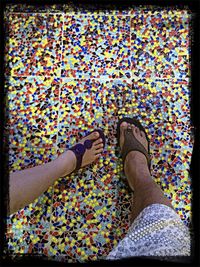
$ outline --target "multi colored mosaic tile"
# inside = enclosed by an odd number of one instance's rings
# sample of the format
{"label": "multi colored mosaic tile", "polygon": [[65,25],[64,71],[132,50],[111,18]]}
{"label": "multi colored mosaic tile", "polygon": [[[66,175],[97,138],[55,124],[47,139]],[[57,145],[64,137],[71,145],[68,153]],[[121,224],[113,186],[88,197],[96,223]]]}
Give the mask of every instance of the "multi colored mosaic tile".
{"label": "multi colored mosaic tile", "polygon": [[193,140],[193,128],[190,122],[190,103],[191,99],[190,94],[190,86],[188,81],[182,80],[178,80],[174,79],[173,81],[158,81],[161,82],[162,93],[163,99],[163,118],[166,125],[165,138],[165,144],[167,149],[178,149],[186,151],[192,151],[194,141]]}
{"label": "multi colored mosaic tile", "polygon": [[117,243],[117,237],[118,239],[117,233],[109,230],[102,230],[98,231],[89,232],[85,231],[73,232],[69,234],[66,232],[61,238],[59,232],[52,232],[55,238],[54,239],[55,245],[51,248],[50,255],[56,259],[60,261],[75,262],[79,261],[80,262],[94,261],[95,260],[104,259],[109,252]]}
{"label": "multi colored mosaic tile", "polygon": [[13,4],[7,4],[5,7],[6,12],[11,12],[18,13],[16,12],[23,13],[58,13],[63,11],[64,9],[64,5],[60,4],[62,5],[57,4],[55,5],[42,5],[41,2],[38,6],[38,4],[31,5],[27,4],[15,4],[11,3]]}
{"label": "multi colored mosaic tile", "polygon": [[[76,173],[65,178],[62,178],[57,181],[54,186],[54,190],[52,218],[52,230],[59,230],[65,232],[67,227],[67,232],[82,231],[96,231],[106,229],[107,224],[113,225],[112,222],[116,215],[116,210],[115,206],[116,200],[117,188],[113,187],[117,180],[116,173],[116,165],[113,158],[117,156],[112,155],[111,160],[106,157],[107,152],[104,152],[99,161],[95,162],[90,166],[85,167]],[[79,222],[77,226],[77,221]]]}
{"label": "multi colored mosaic tile", "polygon": [[6,48],[6,74],[12,76],[44,76],[53,76],[60,75],[61,67],[61,45],[60,47],[62,36],[62,15],[53,14],[23,13],[9,13],[6,24],[7,36],[8,40]]}
{"label": "multi colored mosaic tile", "polygon": [[10,147],[9,154],[9,171],[12,172],[18,171],[24,169],[33,167],[37,165],[46,163],[56,158],[57,156],[57,149],[52,147],[51,149],[47,148],[41,148],[27,147],[23,148],[15,147]]}
{"label": "multi colored mosaic tile", "polygon": [[65,14],[80,15],[84,14],[85,15],[91,15],[95,14],[102,15],[126,15],[130,14],[131,10],[131,7],[126,5],[117,7],[115,5],[107,4],[96,3],[95,5],[93,4],[81,3],[75,3],[72,1],[66,1],[69,3],[63,4],[59,4],[48,6],[50,5],[39,5],[35,4],[35,5],[22,4],[18,5],[12,4],[8,4],[6,7],[6,11],[9,12],[16,12],[33,13],[37,12],[38,13],[57,13],[64,12]]}
{"label": "multi colored mosaic tile", "polygon": [[50,147],[56,145],[57,135],[57,124],[59,104],[59,78],[48,77],[50,78],[36,76],[38,77],[21,77],[20,79],[16,77],[10,77],[6,83],[6,87],[8,91],[7,105],[7,112],[8,118],[7,125],[7,129],[9,133],[9,144],[13,146],[25,147],[29,146],[36,147]]}
{"label": "multi colored mosaic tile", "polygon": [[107,255],[127,233],[130,223],[132,196],[125,177],[119,148],[116,137],[116,127],[119,119],[126,116],[136,117],[141,121],[147,132],[150,143],[152,177],[161,187],[186,225],[190,225],[191,217],[191,189],[190,164],[194,142],[190,117],[190,12],[186,10],[146,6],[116,8],[109,5],[105,9],[100,5],[94,6],[75,5],[71,3],[63,5],[42,6],[20,5],[10,6],[5,16],[6,42],[5,56],[6,64],[6,89],[9,95],[6,102],[7,118],[6,130],[9,134],[10,153],[9,158],[10,172],[38,165],[52,160],[77,142],[88,133],[97,128],[103,129],[106,139],[106,145],[100,159],[75,173],[59,179],[40,197],[33,203],[7,218],[7,229],[8,249],[11,255],[28,254],[36,253],[49,259],[67,262],[81,262],[105,259]]}
{"label": "multi colored mosaic tile", "polygon": [[182,219],[186,225],[190,226],[191,210],[191,178],[189,174],[190,168],[190,159],[192,155],[192,150],[185,149],[179,150],[170,150],[167,149],[163,150],[154,150],[151,156],[152,158],[152,165],[151,167],[152,171],[152,175],[157,183],[159,183],[165,194],[171,201],[173,206]]}
{"label": "multi colored mosaic tile", "polygon": [[75,3],[65,4],[63,6],[63,10],[66,14],[87,15],[129,15],[131,10],[130,6],[121,6],[117,8],[116,7],[115,5],[107,4],[96,3],[95,5],[93,4],[87,4],[83,3],[83,5],[80,1],[80,3],[73,4]]}
{"label": "multi colored mosaic tile", "polygon": [[36,229],[29,230],[31,229],[25,229],[16,227],[15,232],[17,236],[17,237],[14,236],[12,232],[7,232],[6,237],[7,235],[8,243],[7,245],[11,256],[13,256],[13,259],[18,258],[24,254],[27,255],[31,256],[35,255],[39,256],[44,259],[48,259],[49,250],[51,249],[51,236],[48,230]]}
{"label": "multi colored mosaic tile", "polygon": [[134,115],[133,116],[140,120],[145,128],[147,129],[147,133],[150,141],[150,147],[152,150],[160,147],[165,144],[165,134],[166,126],[164,121],[163,102],[162,88],[160,83],[155,80],[149,79],[143,79],[141,80],[132,80],[132,90],[135,95],[135,100],[136,104],[134,109],[130,112]]}
{"label": "multi colored mosaic tile", "polygon": [[[78,183],[76,178],[69,191],[67,187],[63,182],[61,185],[54,188],[54,194],[52,216],[52,230],[59,230],[65,233],[66,231],[70,233],[76,231],[94,231],[103,230],[107,229],[108,224],[112,225],[112,217],[116,215],[115,207],[116,197],[112,190],[108,187],[104,191],[100,190],[94,181],[90,180],[86,177],[84,179],[79,176],[80,180]],[[76,181],[76,189],[74,184]]]}
{"label": "multi colored mosaic tile", "polygon": [[153,77],[162,78],[173,78],[184,79],[189,77],[189,46],[190,42],[189,29],[190,20],[187,12],[184,11],[180,12],[155,11],[149,10],[151,11],[142,11],[133,13],[131,20],[132,67],[133,77],[138,77],[149,78]]}
{"label": "multi colored mosaic tile", "polygon": [[126,77],[130,78],[130,17],[116,16],[103,16],[93,15],[91,16],[83,15],[81,16],[65,16],[64,22],[63,41],[63,47],[62,76],[66,77],[83,78],[89,78],[93,77],[100,78],[109,78]]}
{"label": "multi colored mosaic tile", "polygon": [[[184,80],[174,80],[172,81],[161,81],[162,85],[163,104],[164,114],[165,120],[170,123],[183,124],[187,127],[189,126],[190,120],[190,104],[191,100],[190,91],[190,86],[188,81]],[[171,90],[168,89],[171,88]]]}
{"label": "multi colored mosaic tile", "polygon": [[[101,128],[107,136],[107,145],[111,145],[113,142],[113,136],[116,132],[116,119],[122,112],[126,112],[133,102],[133,95],[131,91],[131,82],[127,80],[101,80],[91,79],[87,80],[71,79],[64,79],[63,77],[61,86],[60,97],[59,126],[58,141],[59,146],[64,147],[68,147],[77,141],[89,131],[91,131],[96,128]],[[111,118],[113,123],[110,123]],[[104,116],[106,112],[107,116]]]}

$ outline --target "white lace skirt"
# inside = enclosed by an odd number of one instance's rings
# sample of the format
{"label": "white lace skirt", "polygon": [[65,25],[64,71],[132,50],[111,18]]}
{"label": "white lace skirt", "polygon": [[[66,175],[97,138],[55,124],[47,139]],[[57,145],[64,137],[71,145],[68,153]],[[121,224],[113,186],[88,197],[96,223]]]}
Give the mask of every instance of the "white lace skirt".
{"label": "white lace skirt", "polygon": [[190,250],[191,242],[189,230],[184,224],[181,220],[176,212],[171,208],[165,205],[161,204],[152,204],[144,209],[138,216],[134,221],[130,227],[128,232],[124,239],[120,241],[118,245],[111,251],[107,257],[108,260],[119,259],[128,257],[139,256],[159,256],[163,257],[172,256],[190,256]]}

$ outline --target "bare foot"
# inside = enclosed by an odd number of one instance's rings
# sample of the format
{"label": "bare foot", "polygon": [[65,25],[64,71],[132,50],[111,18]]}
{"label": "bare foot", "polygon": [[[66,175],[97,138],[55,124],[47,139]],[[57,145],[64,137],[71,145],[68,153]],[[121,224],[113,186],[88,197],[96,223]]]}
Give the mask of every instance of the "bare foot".
{"label": "bare foot", "polygon": [[97,140],[93,142],[91,149],[87,150],[89,149],[86,150],[82,160],[82,164],[81,167],[83,167],[89,164],[90,164],[100,157],[103,150],[103,141],[100,137],[99,139],[99,134],[98,132],[94,132],[80,140],[79,143],[83,144],[85,140],[95,140],[95,139]]}
{"label": "bare foot", "polygon": [[[86,140],[95,140],[93,143],[91,148],[86,150],[83,156],[82,161],[81,167],[83,167],[94,162],[94,161],[100,157],[103,150],[103,141],[100,137],[99,139],[99,134],[98,132],[94,132],[89,135],[85,137],[78,142],[79,143],[83,144],[85,141]],[[68,150],[62,154],[62,159],[65,160],[65,158],[71,159],[71,164],[70,166],[66,166],[66,170],[62,176],[62,177],[65,176],[75,170],[77,161],[76,157],[73,151],[69,150]]]}

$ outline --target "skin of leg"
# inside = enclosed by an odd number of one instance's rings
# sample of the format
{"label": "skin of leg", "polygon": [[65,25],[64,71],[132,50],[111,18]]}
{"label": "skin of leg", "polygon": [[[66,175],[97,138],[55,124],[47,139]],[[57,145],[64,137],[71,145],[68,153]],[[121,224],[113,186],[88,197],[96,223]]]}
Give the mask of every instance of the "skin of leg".
{"label": "skin of leg", "polygon": [[[76,158],[75,154],[71,150],[67,150],[56,159],[48,163],[31,168],[16,172],[10,174],[9,183],[10,186],[9,193],[10,204],[8,213],[11,214],[31,203],[38,197],[48,189],[58,178],[71,173],[75,169],[76,165]],[[103,143],[101,138],[99,138],[99,132],[95,132],[79,141],[79,143],[83,143],[87,139],[95,140],[93,144],[91,149],[86,151],[83,157],[81,168],[93,162],[100,157],[101,153],[103,150]]]}
{"label": "skin of leg", "polygon": [[[129,185],[134,192],[133,197],[132,209],[131,214],[131,224],[134,220],[144,208],[152,204],[163,204],[173,208],[171,204],[170,200],[165,197],[163,192],[159,186],[154,182],[149,171],[146,157],[142,153],[138,151],[130,151],[126,157],[124,164],[124,170],[128,180]],[[120,126],[120,147],[124,146],[123,145],[124,139],[124,131],[128,126],[132,128],[133,133],[138,141],[142,143],[147,150],[148,146],[148,143],[145,136],[144,132],[140,131],[137,127],[129,125],[124,121]]]}

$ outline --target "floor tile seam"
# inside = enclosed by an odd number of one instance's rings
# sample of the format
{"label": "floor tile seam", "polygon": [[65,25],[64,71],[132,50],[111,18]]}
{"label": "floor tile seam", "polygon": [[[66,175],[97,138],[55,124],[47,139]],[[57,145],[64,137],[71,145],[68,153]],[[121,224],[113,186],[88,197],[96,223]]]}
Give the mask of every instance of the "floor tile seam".
{"label": "floor tile seam", "polygon": [[[5,79],[8,78],[25,78],[23,79],[32,78],[42,78],[40,77],[48,78],[50,78],[48,77],[56,79],[54,78],[73,80],[88,80],[88,78],[81,78],[61,76],[59,77],[55,75],[56,76],[44,76],[46,75],[40,76],[36,75],[20,76],[15,76],[5,75]],[[146,80],[146,78],[144,77],[132,77],[127,79],[126,77],[122,78],[102,78],[101,77],[99,78],[91,77],[90,80],[103,80],[107,81],[112,80],[132,80],[134,79],[135,81],[142,80]],[[170,81],[175,80],[177,82],[181,81],[185,81],[190,82],[190,78],[189,77],[183,78],[161,78],[153,76],[153,77],[147,79],[156,80]],[[131,69],[126,70],[131,72]]]}
{"label": "floor tile seam", "polygon": [[152,147],[150,148],[152,156],[153,154],[159,152],[157,153],[166,152],[167,153],[171,151],[174,152],[184,153],[183,154],[185,153],[181,150],[183,149],[169,148],[165,148],[163,145],[163,148],[157,148],[159,149],[156,148],[152,149]]}
{"label": "floor tile seam", "polygon": [[79,17],[83,17],[81,16],[88,17],[94,17],[92,16],[101,17],[114,17],[112,16],[120,17],[124,17],[122,16],[126,17],[130,17],[130,15],[128,14],[88,14],[82,13],[78,14],[74,13],[75,14],[69,14],[64,12],[64,15],[68,16]]}
{"label": "floor tile seam", "polygon": [[28,15],[26,14],[32,15],[32,14],[34,15],[37,14],[35,15],[40,14],[55,15],[62,15],[66,13],[62,12],[58,12],[56,13],[50,12],[9,12],[5,14],[8,15],[15,14]]}
{"label": "floor tile seam", "polygon": [[[126,79],[127,80],[127,77],[121,78],[107,78],[103,77],[103,78],[94,77],[88,78],[89,77],[82,78],[76,77],[62,76],[43,75],[42,77],[47,78],[53,78],[51,77],[62,79],[80,80],[91,79],[99,79],[103,80],[114,79],[122,80]],[[180,78],[179,77],[169,78],[157,77],[154,75],[151,77],[147,79],[165,80],[174,80],[183,81],[187,81],[189,82],[190,77]],[[134,70],[128,69],[126,71],[131,73],[131,78],[128,78],[128,79],[141,80],[146,79],[145,77],[139,77],[134,75]],[[41,78],[41,76],[33,75],[30,75],[26,76],[11,76],[14,78],[29,78],[27,77],[34,78],[39,77]],[[86,72],[85,74],[89,76]],[[132,62],[131,60],[131,64],[132,66]],[[62,69],[61,70],[62,72]]]}
{"label": "floor tile seam", "polygon": [[141,77],[142,78],[138,77],[134,77],[131,79],[134,79],[136,81],[147,80],[147,79],[152,80],[148,82],[157,81],[168,81],[181,82],[185,82],[185,81],[189,83],[190,82],[190,78],[189,77],[183,78],[175,78],[177,77],[171,78],[163,78],[157,77],[153,75],[153,76],[149,78]]}
{"label": "floor tile seam", "polygon": [[[60,107],[61,103],[60,98],[62,82],[62,69],[60,66],[60,76],[59,78],[61,79],[61,83],[59,85],[59,104],[57,123],[57,129],[59,129],[60,111]],[[51,208],[50,223],[50,227],[49,231],[50,230],[52,226],[53,228],[53,203],[55,190],[54,189],[54,185],[53,183],[51,205],[50,210]],[[61,63],[63,60],[63,41],[64,25],[64,15],[66,14],[62,13],[62,21],[63,19],[62,28],[62,33],[61,50]],[[57,155],[59,150],[58,143],[59,145],[58,140],[58,130],[57,132],[56,140],[56,143]]]}
{"label": "floor tile seam", "polygon": [[[74,13],[70,13],[62,12],[65,14],[63,15],[70,16],[78,17],[83,16],[88,17],[97,16],[102,17],[100,16],[109,17],[114,17],[112,16],[121,17],[130,17],[131,19],[135,17],[135,14],[114,14],[116,13],[112,14],[105,14],[107,13],[103,14],[104,13],[100,14],[94,14],[78,13],[80,14]],[[182,16],[180,15],[182,14],[172,14],[172,16],[171,15],[168,15],[168,18],[170,18],[173,16],[175,17],[179,17],[183,19],[184,21],[184,19],[188,19],[188,15],[189,16],[187,13],[184,17]],[[157,14],[160,14],[160,12],[157,12]],[[151,24],[149,21],[148,24]],[[152,14],[155,14],[156,16],[155,12]],[[51,14],[56,14],[54,13],[53,13]],[[140,13],[142,13],[141,11]],[[47,14],[49,14],[48,12]]]}
{"label": "floor tile seam", "polygon": [[[61,103],[60,99],[61,91],[62,81],[61,77],[62,71],[62,67],[60,67],[60,74],[59,79],[61,79],[61,83],[59,83],[59,89],[58,104],[57,125],[56,143],[57,149],[58,147],[58,143],[59,145],[58,140],[59,124],[60,124],[59,122],[60,120],[60,109]],[[63,40],[64,24],[64,17],[62,14],[62,21],[63,19],[62,28],[62,34],[61,49],[61,63],[63,59]],[[55,76],[54,79],[56,78]]]}
{"label": "floor tile seam", "polygon": [[131,43],[132,45],[132,38],[131,23],[131,16],[130,18],[130,23],[129,21],[130,25],[130,72],[131,78],[129,79],[133,80],[133,73],[132,68],[133,70],[133,61],[131,60],[132,58],[132,48]]}
{"label": "floor tile seam", "polygon": [[[181,18],[184,22],[184,20],[189,18],[191,15],[189,14],[184,14],[184,16],[181,14],[167,14],[167,19],[170,19],[168,18],[172,19],[174,17]],[[131,19],[135,18],[136,15],[138,16],[139,15],[145,15],[145,13],[143,12],[138,12],[138,14],[131,14],[129,15],[131,18]],[[153,15],[160,15],[160,12],[157,12],[153,11],[152,14],[147,14],[148,16]],[[147,22],[147,24],[151,24],[153,23]],[[164,11],[163,9],[162,11]],[[155,25],[154,23],[153,25]],[[162,17],[162,14],[161,15]]]}
{"label": "floor tile seam", "polygon": [[[126,77],[122,78],[108,78],[110,77],[106,78],[103,78],[99,77],[101,78],[96,77],[86,78],[88,77],[84,78],[68,77],[61,77],[61,79],[80,80],[88,80],[86,81],[91,80],[100,80],[104,81],[117,80],[131,80],[131,78],[129,78],[127,79]],[[130,71],[129,69],[128,71]]]}
{"label": "floor tile seam", "polygon": [[[5,10],[6,15],[15,14],[24,14],[22,15],[31,14],[41,14],[56,15],[78,16],[85,16],[89,17],[96,16],[106,16],[111,17],[116,16],[121,17],[125,16],[124,17],[130,16],[128,17],[134,18],[135,16],[136,15],[131,13],[123,14],[115,13],[111,14],[103,13],[90,14],[84,13],[73,13],[73,11],[69,13],[65,12],[66,11],[54,12],[46,12],[40,11],[36,12],[28,11],[12,11],[6,12]],[[190,14],[185,14],[186,17],[184,17],[180,14],[172,14],[172,16],[180,17],[185,19],[189,17],[187,16],[190,16]],[[144,14],[143,13],[144,10],[136,10],[136,12]],[[160,14],[160,11],[154,11],[151,13],[156,14]],[[168,17],[171,18],[171,16],[169,13]],[[161,10],[164,11],[164,10],[165,9]],[[149,11],[151,11],[150,9]]]}
{"label": "floor tile seam", "polygon": [[115,16],[118,17],[129,17],[132,15],[130,14],[94,14],[78,13],[80,14],[74,13],[67,13],[63,11],[64,12],[39,12],[41,11],[35,12],[13,12],[15,11],[6,13],[6,15],[16,14],[25,15],[29,14],[32,15],[32,14],[35,15],[39,14],[54,15],[62,15],[78,17],[82,16],[89,17],[97,16],[102,17],[102,16],[106,17],[104,16],[111,17]]}
{"label": "floor tile seam", "polygon": [[[32,78],[38,78],[40,79],[41,77],[46,78],[54,78],[63,79],[80,80],[88,80],[88,76],[84,78],[75,77],[59,76],[55,75],[55,76],[48,75],[50,76],[45,75],[41,76],[36,75],[20,76],[15,76],[5,75],[5,78],[25,78],[23,79]],[[92,80],[94,79],[99,80],[124,80],[124,79],[128,80],[132,79],[130,78],[127,79],[127,77],[121,78],[104,78],[92,77],[90,78],[89,79]],[[131,71],[129,68],[127,71]]]}
{"label": "floor tile seam", "polygon": [[[53,225],[52,219],[53,213],[53,207],[54,191],[55,183],[59,178],[55,180],[51,186],[52,186],[52,190],[51,191],[52,194],[51,199],[50,212],[50,216],[49,229],[48,227],[49,231],[49,234],[51,237],[50,232]],[[57,154],[53,155],[53,160],[58,157],[59,148],[57,144],[58,144],[58,142],[57,140],[55,147],[56,151],[56,153]],[[57,133],[57,137],[56,137],[58,141],[58,132]],[[59,89],[59,93],[60,95],[60,91]],[[59,100],[59,104],[60,106],[60,102]],[[58,123],[57,126],[58,128]]]}
{"label": "floor tile seam", "polygon": [[[92,77],[88,80],[106,80],[104,81],[114,80],[133,80],[137,81],[141,80],[145,80],[148,78],[142,77],[132,77],[127,79],[126,77],[122,78],[107,78],[103,77],[103,78]],[[152,77],[147,79],[154,80],[160,81],[158,80],[165,81],[173,81],[178,82],[185,81],[190,82],[190,78],[162,78],[154,76],[153,75]],[[56,78],[70,80],[87,80],[89,79],[87,77],[85,78],[74,77],[60,76],[61,77],[55,76],[42,76],[43,77],[46,78]],[[28,75],[29,76],[12,76],[14,78],[38,78],[36,77],[41,78],[41,77],[41,76]],[[130,68],[129,70],[126,70],[131,72]],[[7,78],[11,77],[11,76],[7,76]]]}

